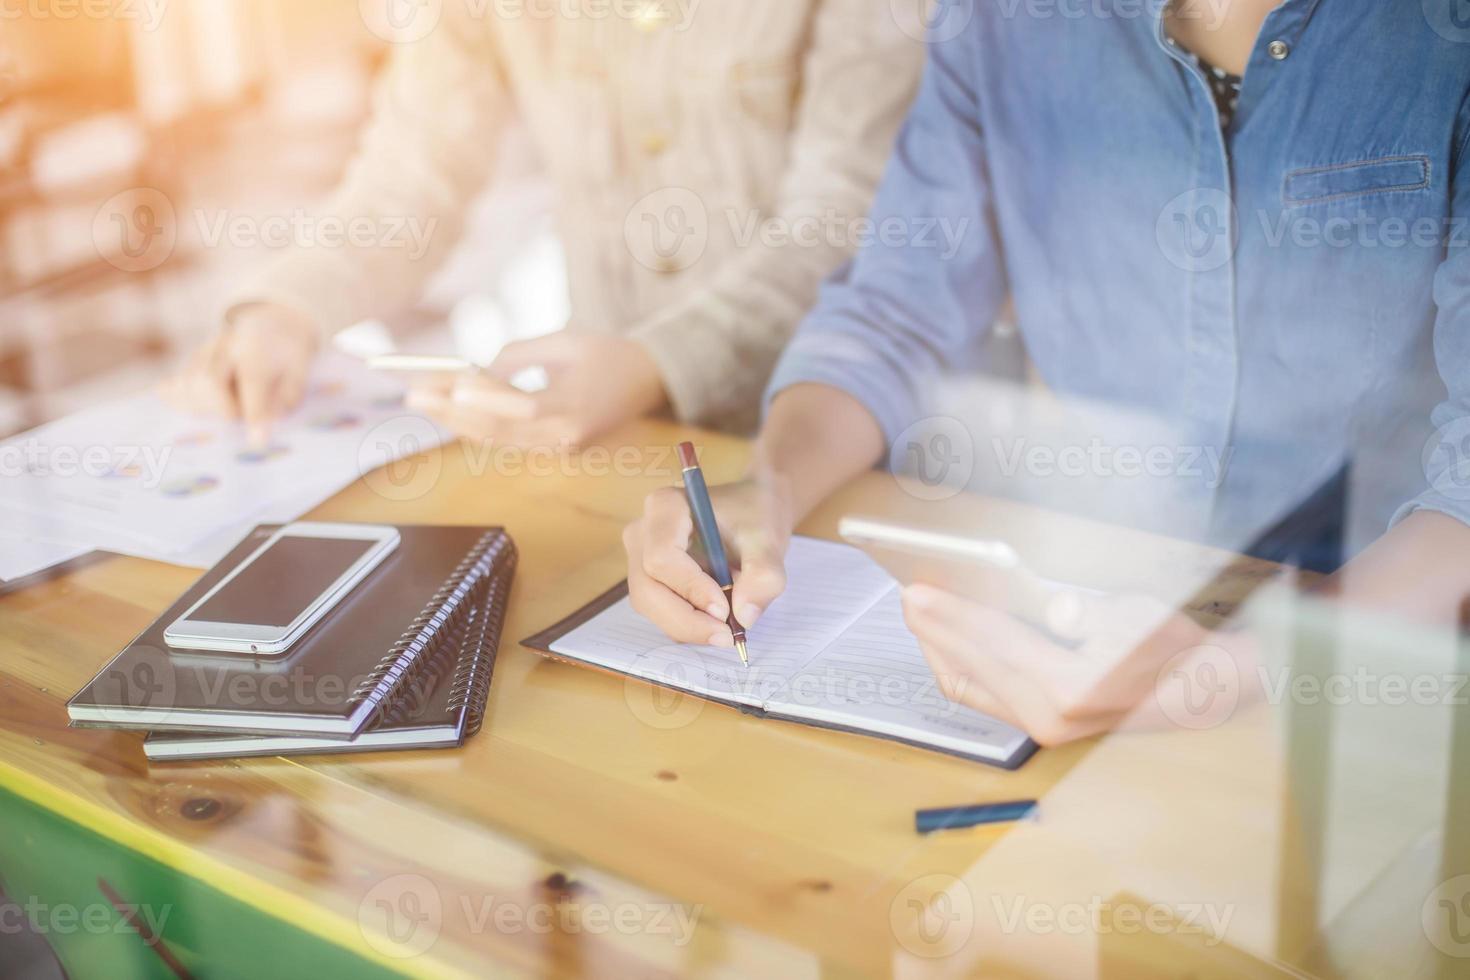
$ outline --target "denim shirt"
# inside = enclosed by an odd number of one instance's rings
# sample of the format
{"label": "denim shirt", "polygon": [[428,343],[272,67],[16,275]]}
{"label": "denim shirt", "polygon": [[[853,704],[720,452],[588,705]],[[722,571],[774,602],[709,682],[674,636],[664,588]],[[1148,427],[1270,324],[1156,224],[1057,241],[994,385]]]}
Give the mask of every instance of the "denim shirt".
{"label": "denim shirt", "polygon": [[944,255],[921,234],[882,236],[828,283],[773,376],[767,398],[798,382],[826,383],[857,397],[877,418],[890,443],[934,406],[926,398],[943,376],[985,368],[985,336],[1008,296],[1033,366],[1049,390],[1170,419],[1229,462],[1228,476],[1209,487],[1212,535],[1232,540],[1272,522],[1352,460],[1373,470],[1377,529],[1417,507],[1438,510],[1470,523],[1470,10],[1452,0],[1287,0],[1268,16],[1248,62],[1236,116],[1223,132],[1209,86],[1194,58],[1167,40],[1160,0],[944,0],[932,19],[927,71],[881,185],[871,220],[965,227]]}

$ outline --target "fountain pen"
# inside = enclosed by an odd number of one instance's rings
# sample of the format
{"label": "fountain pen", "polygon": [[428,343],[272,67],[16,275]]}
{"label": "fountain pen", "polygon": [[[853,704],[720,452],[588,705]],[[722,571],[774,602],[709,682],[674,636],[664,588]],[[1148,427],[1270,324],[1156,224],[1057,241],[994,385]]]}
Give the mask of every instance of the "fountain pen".
{"label": "fountain pen", "polygon": [[681,465],[684,487],[695,526],[707,555],[713,576],[724,592],[729,608],[728,624],[743,665],[748,668],[749,662],[745,630],[734,615],[733,582],[727,558],[705,481],[692,443],[684,442],[678,445],[677,450]]}

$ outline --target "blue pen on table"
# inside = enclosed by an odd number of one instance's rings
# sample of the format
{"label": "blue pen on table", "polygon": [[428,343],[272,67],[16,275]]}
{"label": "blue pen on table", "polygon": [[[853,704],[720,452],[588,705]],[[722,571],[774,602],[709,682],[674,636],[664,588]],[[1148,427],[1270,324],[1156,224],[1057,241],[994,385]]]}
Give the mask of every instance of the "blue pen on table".
{"label": "blue pen on table", "polygon": [[969,828],[983,825],[1023,820],[1035,813],[1037,800],[1018,800],[1006,802],[918,810],[915,814],[915,828],[918,833],[925,834],[941,830]]}
{"label": "blue pen on table", "polygon": [[677,448],[682,468],[683,481],[693,520],[709,560],[713,576],[724,592],[730,610],[727,621],[742,662],[748,669],[749,663],[745,630],[735,617],[733,598],[733,580],[705,480],[698,463],[695,449],[691,442],[682,442]]}

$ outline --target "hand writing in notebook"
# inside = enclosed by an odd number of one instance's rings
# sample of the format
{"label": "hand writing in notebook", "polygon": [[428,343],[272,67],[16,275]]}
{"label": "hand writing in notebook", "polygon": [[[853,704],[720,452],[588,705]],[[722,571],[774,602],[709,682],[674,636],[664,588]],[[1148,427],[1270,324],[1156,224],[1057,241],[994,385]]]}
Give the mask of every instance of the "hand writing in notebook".
{"label": "hand writing in notebook", "polygon": [[[684,492],[670,486],[647,497],[643,517],[625,530],[624,541],[629,557],[629,597],[634,608],[659,626],[668,637],[680,642],[734,648],[733,636],[725,621],[731,611],[719,584],[687,553],[695,530]],[[787,577],[784,560],[793,525],[789,504],[777,485],[743,483],[711,488],[710,497],[722,530],[731,562],[735,565],[733,599],[735,617],[749,630],[786,587]]]}
{"label": "hand writing in notebook", "polygon": [[897,582],[858,549],[803,537],[792,540],[785,562],[790,583],[750,631],[752,662],[748,671],[721,646],[675,643],[625,598],[550,643],[552,653],[784,719],[887,737],[1009,766],[1022,757],[1028,744],[1022,732],[962,705],[963,693],[930,671],[912,633],[905,627]]}
{"label": "hand writing in notebook", "polygon": [[[1244,681],[1255,677],[1255,644],[1250,634],[1207,631],[1167,605],[1144,596],[1078,597],[1083,607],[1062,636],[1076,643],[1069,647],[1003,611],[923,585],[899,590],[894,582],[892,609],[907,642],[881,644],[887,653],[901,645],[932,670],[931,685],[952,700],[1025,731],[1042,744],[1056,744],[1106,731],[1125,721],[1146,727],[1206,727],[1223,705],[1227,710],[1248,692]],[[624,534],[630,557],[629,594],[639,622],[680,642],[729,647],[730,634],[714,613],[724,614],[718,587],[686,553],[692,527],[682,495],[673,489],[650,496],[643,517]],[[800,631],[786,637],[787,618],[775,616],[787,578],[781,564],[796,514],[806,508],[790,504],[794,496],[810,504],[810,493],[772,492],[783,485],[773,480],[768,486],[748,483],[715,489],[716,511],[730,541],[744,543],[745,574],[736,576],[737,615],[749,626],[768,607],[771,611],[750,636],[753,669],[766,665],[765,675],[787,670],[806,653]],[[827,580],[850,572],[842,569],[817,567],[806,573]],[[812,613],[820,615],[821,599],[802,590],[803,601],[815,602]],[[726,691],[730,699],[752,704],[762,699],[745,692],[740,698]],[[799,580],[794,566],[789,572],[793,591]],[[697,665],[706,676],[711,673],[703,659]]]}

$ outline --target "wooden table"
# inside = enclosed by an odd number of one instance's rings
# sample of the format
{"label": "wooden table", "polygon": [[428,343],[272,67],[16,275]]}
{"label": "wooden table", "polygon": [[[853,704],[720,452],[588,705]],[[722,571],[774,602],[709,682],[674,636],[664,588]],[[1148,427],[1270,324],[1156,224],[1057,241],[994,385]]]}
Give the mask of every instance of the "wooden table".
{"label": "wooden table", "polygon": [[[517,644],[622,578],[621,532],[649,490],[679,480],[670,445],[693,437],[713,482],[738,476],[749,452],[743,441],[648,421],[584,453],[527,455],[455,445],[371,475],[313,511],[312,519],[506,525],[522,555],[484,730],[461,750],[148,766],[138,734],[68,729],[64,701],[193,580],[195,571],[118,557],[0,599],[0,782],[36,839],[0,859],[23,864],[35,848],[55,847],[106,865],[151,902],[176,906],[162,937],[174,957],[199,975],[292,976],[311,970],[478,976],[494,973],[631,975],[840,976],[973,972],[1030,975],[1148,975],[1211,963],[1264,964],[1282,950],[1270,928],[1236,919],[1223,944],[1181,929],[1141,946],[1126,929],[1073,931],[1016,918],[1036,907],[1066,914],[1087,901],[1165,905],[1183,919],[1190,901],[1248,904],[1263,886],[1268,898],[1292,893],[1294,877],[1279,875],[1281,848],[1291,849],[1270,724],[1250,710],[1212,732],[1128,735],[1044,751],[1013,773],[881,741],[762,720],[542,658]],[[1144,571],[1195,560],[1204,552],[1139,534],[1105,547],[1097,527],[996,502],[960,499],[946,504],[973,516],[976,527],[1047,521],[1060,556]],[[1043,799],[1045,820],[1016,828],[918,838],[911,828],[916,807],[1028,797]],[[836,497],[803,530],[828,537],[843,512],[931,515],[935,505],[904,492],[892,477],[873,473]],[[174,975],[146,949],[130,961],[142,975]],[[1235,563],[1242,589],[1274,573],[1267,565]],[[1170,883],[1181,865],[1200,891]],[[90,865],[73,870],[85,891]]]}

